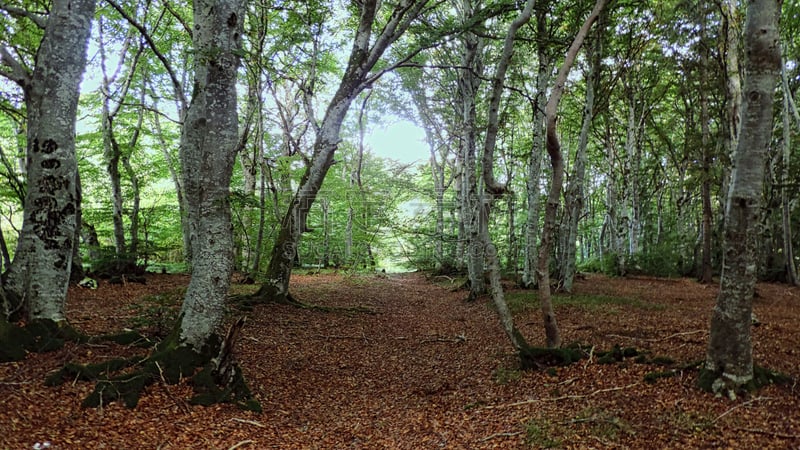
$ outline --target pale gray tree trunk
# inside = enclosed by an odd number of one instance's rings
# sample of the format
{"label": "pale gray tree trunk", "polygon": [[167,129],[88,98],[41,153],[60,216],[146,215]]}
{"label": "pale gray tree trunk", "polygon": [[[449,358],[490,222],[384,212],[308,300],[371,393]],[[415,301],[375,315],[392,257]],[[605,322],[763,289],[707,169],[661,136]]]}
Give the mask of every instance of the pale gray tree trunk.
{"label": "pale gray tree trunk", "polygon": [[564,167],[560,144],[557,133],[556,124],[558,105],[562,96],[567,78],[577,55],[590,28],[597,19],[607,0],[597,0],[593,9],[574,38],[556,77],[551,93],[545,108],[546,135],[547,151],[550,158],[552,170],[552,177],[546,205],[544,223],[536,273],[537,277],[540,303],[543,317],[547,347],[554,348],[561,346],[561,338],[555,314],[552,306],[549,264],[552,245],[556,230],[556,215],[559,203],[563,181],[563,171]]}
{"label": "pale gray tree trunk", "polygon": [[786,274],[786,282],[794,286],[798,284],[797,270],[793,253],[791,217],[792,207],[791,193],[789,186],[789,180],[791,148],[791,99],[792,95],[788,83],[788,79],[786,71],[786,64],[782,62],[781,69],[781,78],[783,95],[782,116],[783,125],[782,150],[781,191],[782,215],[782,226],[784,269]]}
{"label": "pale gray tree trunk", "polygon": [[267,269],[266,280],[254,296],[279,301],[286,301],[290,299],[288,288],[293,265],[302,233],[305,229],[307,216],[328,171],[334,161],[334,154],[341,140],[340,135],[341,126],[352,103],[359,93],[376,81],[393,66],[382,69],[375,73],[371,72],[389,46],[397,40],[410,26],[428,2],[427,0],[402,0],[396,4],[378,34],[373,35],[376,19],[388,11],[378,11],[384,2],[376,0],[359,1],[360,16],[348,63],[343,76],[318,128],[311,159],[298,188],[283,219],[272,250],[270,263]]}
{"label": "pale gray tree trunk", "polygon": [[752,302],[757,273],[757,230],[760,214],[766,157],[772,131],[774,94],[780,71],[781,58],[779,26],[780,0],[754,0],[748,3],[745,31],[745,75],[741,113],[742,122],[725,213],[725,235],[722,273],[720,290],[712,316],[705,368],[714,377],[709,387],[715,392],[732,394],[753,379],[753,360],[751,334]]}
{"label": "pale gray tree trunk", "polygon": [[[484,275],[485,253],[485,244],[482,240],[481,201],[476,163],[477,157],[477,109],[476,104],[483,68],[481,55],[483,44],[480,37],[469,31],[461,35],[461,60],[458,72],[458,93],[459,121],[461,129],[461,180],[460,210],[466,238],[465,253],[470,289],[469,298],[473,300],[486,292]],[[478,5],[472,0],[460,0],[457,8],[462,24],[472,20]]]}
{"label": "pale gray tree trunk", "polygon": [[584,107],[584,111],[572,175],[565,194],[565,207],[567,215],[567,224],[564,261],[560,262],[563,269],[563,288],[567,293],[572,291],[576,269],[577,251],[576,246],[579,221],[584,209],[584,194],[585,174],[587,162],[587,151],[589,134],[594,113],[595,90],[600,81],[600,67],[602,55],[602,46],[600,42],[603,32],[603,25],[597,27],[596,40],[592,45],[587,47],[587,58],[589,62],[589,68],[586,74],[586,95]]}
{"label": "pale gray tree trunk", "polygon": [[193,7],[194,13],[193,46],[196,57],[194,63],[194,91],[185,119],[181,138],[180,153],[193,259],[191,277],[181,310],[180,342],[199,352],[221,322],[233,267],[233,245],[231,215],[228,196],[238,139],[238,124],[236,84],[244,8],[243,0],[196,0]]}
{"label": "pale gray tree trunk", "polygon": [[540,231],[540,182],[544,150],[544,109],[547,101],[546,92],[551,78],[552,62],[547,50],[547,32],[546,11],[544,7],[537,15],[538,59],[538,66],[536,78],[536,89],[535,100],[531,102],[532,114],[532,132],[533,136],[530,155],[528,161],[526,183],[526,193],[527,215],[525,225],[525,247],[522,280],[523,286],[529,288],[536,284],[536,271],[538,255],[537,250]]}
{"label": "pale gray tree trunk", "polygon": [[[525,24],[530,20],[535,2],[535,0],[527,0],[524,7],[510,25],[504,41],[503,51],[497,65],[492,81],[486,137],[484,142],[482,163],[481,167],[485,189],[482,197],[481,214],[482,218],[481,222],[488,224],[491,206],[495,198],[504,194],[508,195],[507,188],[496,181],[494,175],[494,153],[496,145],[496,138],[499,128],[499,108],[508,67],[511,61],[516,33]],[[519,352],[525,350],[529,347],[523,336],[514,326],[513,317],[506,303],[503,288],[501,282],[501,270],[498,253],[489,234],[488,227],[481,231],[481,241],[487,245],[485,253],[489,272],[490,292],[502,326],[515,349]]]}
{"label": "pale gray tree trunk", "polygon": [[51,8],[32,74],[28,72],[4,47],[0,47],[0,56],[4,64],[10,67],[13,78],[23,89],[27,114],[27,161],[26,168],[28,183],[22,228],[14,259],[8,273],[6,288],[14,304],[5,303],[4,312],[6,316],[22,307],[28,320],[49,319],[58,322],[65,322],[64,305],[71,271],[73,248],[75,243],[76,215],[79,200],[77,189],[77,162],[75,150],[76,115],[80,84],[86,64],[87,45],[95,8],[95,0],[55,0]]}

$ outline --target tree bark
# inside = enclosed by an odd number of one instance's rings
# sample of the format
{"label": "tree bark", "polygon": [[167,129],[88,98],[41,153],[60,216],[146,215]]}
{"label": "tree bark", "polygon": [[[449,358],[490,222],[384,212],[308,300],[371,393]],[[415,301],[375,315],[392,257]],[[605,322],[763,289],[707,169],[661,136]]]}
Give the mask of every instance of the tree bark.
{"label": "tree bark", "polygon": [[[76,186],[77,161],[75,150],[76,116],[80,82],[85,68],[87,47],[95,6],[95,0],[55,0],[52,5],[42,41],[39,48],[33,73],[26,72],[19,63],[15,65],[15,80],[23,89],[27,114],[27,165],[28,187],[26,195],[22,230],[5,288],[12,294],[9,300],[16,303],[5,307],[6,316],[23,306],[27,319],[48,319],[58,322],[65,322],[64,305],[71,270],[78,201]],[[2,48],[2,60],[7,63],[14,59]]]}
{"label": "tree bark", "polygon": [[757,231],[760,215],[765,164],[772,131],[774,92],[779,74],[781,61],[779,30],[780,0],[754,0],[748,3],[745,31],[745,62],[744,99],[741,112],[742,122],[739,141],[735,154],[731,185],[726,204],[724,252],[720,291],[712,316],[705,368],[714,377],[709,387],[715,392],[725,392],[731,395],[753,379],[753,362],[751,333],[752,301],[757,273]]}
{"label": "tree bark", "polygon": [[576,246],[579,220],[584,208],[584,194],[585,174],[587,162],[587,151],[589,134],[594,113],[595,90],[600,81],[601,73],[602,45],[603,25],[598,25],[595,42],[587,48],[587,58],[589,62],[589,69],[586,75],[586,94],[584,110],[573,172],[570,182],[566,190],[565,201],[567,216],[567,227],[565,249],[565,261],[562,261],[563,273],[563,288],[567,293],[572,291],[576,269],[577,251]]}
{"label": "tree bark", "polygon": [[551,78],[552,67],[551,59],[547,51],[547,35],[546,8],[542,8],[537,14],[538,63],[535,100],[531,102],[532,114],[532,132],[533,136],[531,150],[528,161],[526,182],[527,208],[527,213],[525,229],[525,246],[522,284],[528,289],[536,284],[536,277],[535,273],[538,255],[536,251],[540,232],[540,181],[544,148],[544,110],[547,100],[545,94]]}
{"label": "tree bark", "polygon": [[607,0],[597,0],[594,7],[575,37],[560,68],[545,109],[547,152],[550,158],[552,170],[552,178],[546,206],[544,223],[536,273],[538,282],[539,296],[543,316],[547,348],[558,348],[561,344],[561,338],[555,314],[552,306],[549,267],[551,249],[556,229],[556,216],[563,183],[563,168],[564,164],[556,127],[557,111],[567,78],[579,50],[591,26],[597,19]]}
{"label": "tree bark", "polygon": [[233,243],[230,207],[228,197],[238,140],[238,126],[236,84],[244,10],[243,0],[196,0],[194,4],[194,23],[193,42],[195,53],[194,94],[186,114],[181,138],[180,153],[192,252],[192,275],[181,310],[180,342],[199,352],[215,332],[223,317],[224,303],[233,269]]}
{"label": "tree bark", "polygon": [[793,250],[791,217],[792,205],[791,194],[789,191],[789,180],[791,148],[791,94],[788,83],[788,77],[786,73],[786,64],[781,63],[781,83],[783,94],[782,117],[783,125],[781,185],[782,227],[784,267],[787,283],[794,285],[798,285],[797,269],[794,259]]}

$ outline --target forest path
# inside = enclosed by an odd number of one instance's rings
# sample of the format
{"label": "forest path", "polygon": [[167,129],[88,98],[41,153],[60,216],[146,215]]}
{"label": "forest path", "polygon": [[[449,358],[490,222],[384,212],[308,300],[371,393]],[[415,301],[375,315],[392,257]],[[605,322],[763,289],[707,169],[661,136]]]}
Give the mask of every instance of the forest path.
{"label": "forest path", "polygon": [[[771,386],[736,402],[710,396],[694,388],[697,372],[679,367],[704,358],[709,316],[718,289],[686,279],[618,278],[590,275],[578,281],[573,295],[555,295],[556,311],[565,341],[594,345],[592,358],[550,371],[519,372],[516,358],[488,299],[466,303],[466,292],[435,285],[422,274],[359,275],[327,274],[293,276],[291,292],[303,302],[330,307],[368,306],[374,313],[306,309],[276,304],[259,305],[250,313],[235,353],[253,392],[265,410],[260,414],[242,411],[230,405],[189,406],[192,389],[187,383],[150,385],[134,410],[115,403],[96,409],[82,409],[79,405],[95,384],[77,381],[56,387],[43,386],[46,375],[67,362],[98,362],[143,351],[135,348],[110,344],[69,344],[57,352],[28,355],[25,361],[0,364],[0,449],[31,449],[36,442],[50,442],[53,449],[299,449],[664,448],[757,448],[800,449],[800,386]],[[66,306],[72,324],[93,335],[129,328],[133,318],[155,305],[144,296],[167,292],[179,302],[187,275],[148,275],[147,284],[111,285],[102,280],[97,290],[71,288]],[[800,378],[800,288],[760,283],[754,307],[763,324],[752,330],[756,362]],[[543,341],[541,316],[532,293],[508,288],[507,296],[522,334],[535,346]],[[644,364],[631,357],[614,364],[599,364],[596,353],[616,346],[635,347],[647,356]],[[676,369],[673,376],[646,383],[645,374]],[[664,366],[652,361],[657,355],[672,358],[676,363]]]}

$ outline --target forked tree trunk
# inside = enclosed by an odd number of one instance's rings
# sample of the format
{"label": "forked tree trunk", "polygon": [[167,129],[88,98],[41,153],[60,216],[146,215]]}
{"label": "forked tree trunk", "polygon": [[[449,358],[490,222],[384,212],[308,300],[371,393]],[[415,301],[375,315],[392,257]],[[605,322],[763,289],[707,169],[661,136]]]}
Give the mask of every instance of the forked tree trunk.
{"label": "forked tree trunk", "polygon": [[556,128],[557,111],[567,78],[580,48],[591,26],[597,19],[607,0],[597,0],[593,10],[586,19],[573,41],[560,68],[545,109],[546,125],[547,151],[550,158],[552,170],[552,178],[546,205],[545,216],[536,274],[538,282],[539,296],[544,323],[546,341],[546,345],[552,349],[561,346],[561,338],[555,314],[552,306],[549,267],[551,249],[556,229],[556,216],[563,183],[563,172],[564,164]]}
{"label": "forked tree trunk", "polygon": [[742,110],[742,127],[735,155],[730,191],[727,198],[722,276],[720,290],[711,320],[710,335],[705,363],[707,387],[716,392],[724,392],[732,395],[753,379],[753,360],[751,334],[752,302],[757,273],[757,243],[765,164],[772,131],[774,92],[780,71],[781,57],[779,35],[780,0],[754,0],[748,3],[745,31],[746,69]]}
{"label": "forked tree trunk", "polygon": [[195,60],[194,93],[184,121],[180,147],[183,180],[193,259],[191,277],[181,310],[180,343],[200,352],[223,319],[224,305],[233,269],[233,244],[231,214],[228,195],[238,142],[238,124],[236,84],[244,8],[243,0],[196,0],[193,7],[194,15],[193,43],[195,54],[205,56]]}
{"label": "forked tree trunk", "polygon": [[32,74],[12,57],[4,47],[0,47],[0,56],[13,70],[14,79],[23,89],[27,114],[27,167],[28,187],[26,195],[22,230],[5,288],[10,294],[2,309],[6,316],[23,308],[26,319],[50,319],[57,322],[65,322],[64,306],[71,270],[78,204],[77,179],[77,162],[75,150],[76,116],[80,82],[86,65],[87,45],[95,8],[95,0],[55,0],[52,5]]}

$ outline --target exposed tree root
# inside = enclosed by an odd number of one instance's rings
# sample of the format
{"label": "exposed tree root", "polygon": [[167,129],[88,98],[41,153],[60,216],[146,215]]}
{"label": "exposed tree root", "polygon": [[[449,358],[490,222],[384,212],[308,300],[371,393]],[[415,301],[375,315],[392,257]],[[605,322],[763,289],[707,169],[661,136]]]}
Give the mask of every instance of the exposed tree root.
{"label": "exposed tree root", "polygon": [[252,311],[256,305],[265,304],[278,304],[291,306],[302,309],[324,312],[334,312],[357,313],[376,314],[377,312],[370,307],[358,305],[354,306],[328,306],[305,303],[295,298],[291,293],[271,295],[262,288],[254,294],[248,295],[238,295],[229,297],[229,300],[235,305],[237,309],[244,311]]}
{"label": "exposed tree root", "polygon": [[65,321],[57,322],[47,319],[33,321],[22,326],[0,319],[0,362],[20,361],[24,359],[27,353],[32,352],[37,353],[53,351],[61,348],[66,341],[85,342],[89,340],[88,336],[81,334]]}
{"label": "exposed tree root", "polygon": [[[196,395],[190,400],[192,404],[208,405],[216,403],[232,403],[245,410],[261,411],[260,405],[253,397],[237,364],[231,358],[232,345],[243,320],[233,326],[224,340],[215,335],[210,338],[208,344],[199,353],[187,346],[178,344],[177,331],[156,347],[150,356],[108,361],[107,363],[83,365],[70,363],[47,378],[47,385],[57,385],[69,380],[97,381],[95,389],[81,404],[85,407],[98,407],[114,401],[122,401],[126,407],[133,408],[137,405],[144,388],[159,381],[174,385],[186,378],[190,378]],[[121,371],[125,373],[112,376]]]}

